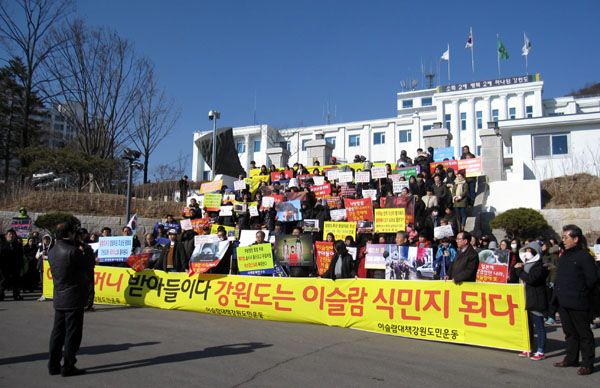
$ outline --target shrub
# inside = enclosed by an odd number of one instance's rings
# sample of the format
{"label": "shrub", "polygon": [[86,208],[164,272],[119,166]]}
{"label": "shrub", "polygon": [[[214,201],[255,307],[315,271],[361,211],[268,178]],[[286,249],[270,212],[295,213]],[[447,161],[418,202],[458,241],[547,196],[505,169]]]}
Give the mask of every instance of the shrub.
{"label": "shrub", "polygon": [[509,237],[522,239],[531,238],[535,238],[546,231],[550,227],[545,219],[539,212],[529,208],[517,208],[508,210],[499,215],[491,222],[491,226],[494,228],[504,229]]}
{"label": "shrub", "polygon": [[69,213],[57,212],[50,212],[52,213],[47,213],[38,217],[37,218],[34,223],[35,226],[41,229],[47,230],[53,237],[56,236],[56,225],[63,222],[70,222],[74,224],[79,228],[81,224],[80,220],[76,217]]}

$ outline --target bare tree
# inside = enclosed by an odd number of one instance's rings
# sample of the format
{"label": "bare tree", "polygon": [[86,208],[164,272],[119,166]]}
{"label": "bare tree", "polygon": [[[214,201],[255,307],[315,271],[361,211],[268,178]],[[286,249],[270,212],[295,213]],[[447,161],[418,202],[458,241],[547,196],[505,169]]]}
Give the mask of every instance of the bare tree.
{"label": "bare tree", "polygon": [[175,110],[173,99],[169,98],[164,90],[159,88],[154,77],[153,71],[149,71],[148,76],[140,96],[140,102],[133,120],[133,125],[130,132],[131,141],[142,154],[143,158],[143,183],[148,183],[148,169],[150,156],[155,151],[158,146],[172,131],[181,113]]}
{"label": "bare tree", "polygon": [[[22,117],[23,121],[19,144],[23,148],[30,146],[33,140],[33,132],[37,124],[32,122],[35,114],[35,94],[44,80],[41,76],[41,67],[60,42],[50,43],[49,38],[52,30],[73,11],[73,0],[0,0],[0,41],[12,58],[19,58],[24,64],[23,73],[19,76],[23,89]],[[9,5],[16,5],[17,11],[13,11]]]}
{"label": "bare tree", "polygon": [[114,159],[129,136],[129,129],[140,101],[141,91],[150,70],[148,61],[135,55],[132,45],[113,31],[102,28],[89,29],[82,20],[75,20],[64,29],[54,34],[54,42],[62,42],[48,59],[46,68],[54,82],[48,83],[46,90],[48,94],[53,96],[54,101],[76,132],[75,140],[84,153],[104,159]]}
{"label": "bare tree", "polygon": [[184,175],[186,167],[188,161],[190,156],[189,154],[185,154],[181,151],[180,151],[177,159],[171,162],[158,165],[154,168],[154,176],[156,181],[175,181],[179,179]]}

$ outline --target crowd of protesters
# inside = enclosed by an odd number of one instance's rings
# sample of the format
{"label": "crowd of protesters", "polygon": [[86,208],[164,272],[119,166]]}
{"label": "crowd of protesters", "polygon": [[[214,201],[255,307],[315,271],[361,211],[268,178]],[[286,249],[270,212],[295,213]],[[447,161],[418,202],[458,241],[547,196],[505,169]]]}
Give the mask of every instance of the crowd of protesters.
{"label": "crowd of protesters", "polygon": [[[579,228],[572,225],[566,226],[560,243],[555,239],[541,238],[523,241],[517,239],[496,241],[493,236],[471,234],[465,228],[468,211],[475,201],[476,179],[458,171],[438,165],[430,173],[430,166],[433,162],[433,150],[424,151],[419,149],[413,161],[404,150],[395,165],[386,164],[388,178],[372,179],[368,182],[341,184],[328,178],[318,163],[309,169],[299,163],[279,169],[262,165],[257,172],[263,176],[281,172],[281,179],[262,183],[252,191],[251,186],[235,191],[223,185],[219,191],[223,196],[223,205],[244,204],[230,215],[222,215],[214,209],[201,208],[195,198],[190,199],[181,217],[168,216],[138,238],[130,226],[124,226],[118,234],[133,237],[133,253],[154,251],[146,266],[166,271],[187,272],[194,247],[194,235],[210,234],[214,224],[219,241],[231,240],[230,259],[223,259],[208,273],[237,274],[235,248],[240,241],[231,238],[227,229],[242,230],[256,230],[256,244],[270,242],[282,235],[309,235],[312,241],[332,241],[335,253],[329,269],[320,276],[328,278],[386,278],[385,270],[364,268],[368,244],[392,244],[405,247],[431,248],[433,255],[433,279],[451,280],[458,283],[475,281],[482,251],[492,251],[498,262],[508,265],[508,283],[524,283],[532,339],[536,340],[531,352],[524,352],[520,355],[537,361],[545,358],[545,325],[552,325],[561,320],[568,339],[567,357],[557,367],[575,365],[578,361],[574,353],[582,352],[581,374],[590,374],[590,328],[591,318],[600,316],[597,304],[590,295],[598,286],[598,264],[587,251],[587,243]],[[406,228],[395,233],[374,233],[370,228],[359,228],[356,239],[351,236],[336,241],[332,234],[324,235],[322,225],[331,219],[332,199],[339,198],[336,208],[343,208],[343,198],[360,199],[365,190],[376,191],[372,208],[405,207],[407,216]],[[0,240],[0,298],[4,300],[4,289],[11,286],[15,300],[21,299],[20,289],[35,289],[40,283],[41,265],[53,243],[51,236],[32,235],[25,246],[19,241],[14,231],[10,230]],[[300,217],[281,218],[274,206],[262,206],[263,199],[269,196],[280,196],[280,201],[301,200]],[[90,233],[82,228],[78,235],[80,249],[87,255],[93,255],[88,245],[114,233],[106,226],[101,231]],[[399,193],[393,192],[393,172],[415,166],[416,175],[408,176],[408,182]],[[283,274],[290,276],[318,276],[316,264],[299,269],[282,263]],[[323,182],[332,184],[328,199],[317,197],[311,189],[315,176],[323,176]],[[207,220],[202,230],[182,230],[179,218]],[[351,171],[359,163],[361,171],[369,171],[374,165],[358,155],[352,165],[337,166],[340,171]],[[437,239],[434,233],[435,227],[451,225],[453,235]],[[302,220],[319,220],[320,231],[304,231]],[[409,279],[417,270],[404,264],[397,279]],[[189,186],[185,176],[179,184],[182,193],[187,193]],[[468,147],[464,147],[461,159],[475,158]],[[87,306],[93,310],[93,288]],[[257,213],[250,213],[250,203],[255,203]],[[357,253],[353,258],[347,248],[355,248]],[[584,318],[580,311],[595,311]],[[582,264],[587,269],[585,274],[579,273]],[[407,178],[402,175],[398,179],[403,181]],[[253,161],[250,167],[258,168]]]}

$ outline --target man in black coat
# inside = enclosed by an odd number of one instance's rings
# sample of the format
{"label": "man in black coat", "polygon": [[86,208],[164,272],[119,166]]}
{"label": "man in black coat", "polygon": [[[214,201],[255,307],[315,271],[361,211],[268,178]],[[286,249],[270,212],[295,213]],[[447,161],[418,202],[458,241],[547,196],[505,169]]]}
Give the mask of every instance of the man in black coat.
{"label": "man in black coat", "polygon": [[579,355],[581,351],[581,367],[576,371],[580,375],[588,375],[592,373],[595,354],[594,336],[590,327],[591,319],[591,309],[592,303],[590,299],[592,289],[597,286],[598,279],[594,260],[587,250],[587,243],[581,229],[575,225],[564,225],[562,235],[562,240],[565,250],[563,254],[559,259],[554,288],[559,305],[559,311],[566,342],[566,354],[564,360],[554,364],[555,367],[579,366]]}
{"label": "man in black coat", "polygon": [[159,259],[155,262],[154,269],[160,270],[168,272],[184,272],[188,269],[189,259],[186,255],[183,243],[177,241],[177,233],[175,229],[170,229],[168,232],[169,244],[165,246],[161,252]]}
{"label": "man in black coat", "polygon": [[20,287],[21,271],[24,264],[24,253],[23,246],[14,229],[9,229],[4,237],[6,241],[0,242],[0,301],[4,300],[5,294],[5,289],[10,287],[13,291],[13,296],[14,300],[24,300],[20,294]]}
{"label": "man in black coat", "polygon": [[[87,303],[90,279],[89,272],[93,264],[80,248],[76,237],[78,229],[76,225],[66,222],[58,224],[56,230],[57,240],[56,245],[48,252],[48,260],[54,284],[54,293],[53,300],[55,312],[54,325],[50,339],[50,356],[48,366],[50,375],[61,374],[66,377],[85,373],[85,370],[75,368],[76,354],[79,349],[82,337],[84,309]],[[64,361],[61,369],[61,361],[64,357]]]}
{"label": "man in black coat", "polygon": [[472,282],[476,281],[476,277],[479,264],[479,259],[478,254],[474,248],[470,245],[471,234],[467,232],[459,232],[456,238],[457,249],[458,251],[455,261],[448,271],[447,279],[451,279],[457,284],[464,282]]}

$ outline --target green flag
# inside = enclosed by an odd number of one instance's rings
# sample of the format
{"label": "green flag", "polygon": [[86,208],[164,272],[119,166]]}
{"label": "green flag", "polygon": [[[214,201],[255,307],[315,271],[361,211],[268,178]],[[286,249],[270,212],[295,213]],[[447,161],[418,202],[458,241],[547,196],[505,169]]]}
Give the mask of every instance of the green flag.
{"label": "green flag", "polygon": [[506,48],[498,36],[497,41],[497,45],[498,55],[500,59],[508,60],[507,59],[509,58],[508,50],[507,52]]}

